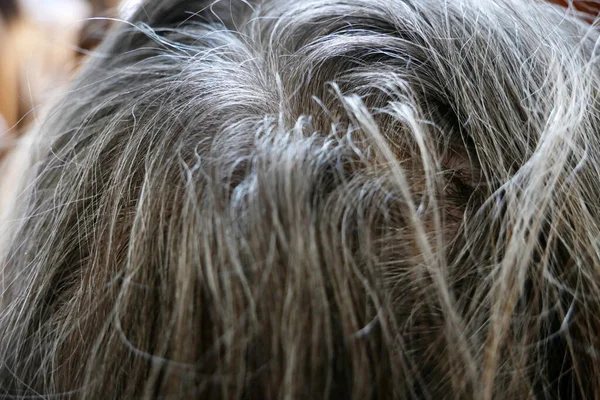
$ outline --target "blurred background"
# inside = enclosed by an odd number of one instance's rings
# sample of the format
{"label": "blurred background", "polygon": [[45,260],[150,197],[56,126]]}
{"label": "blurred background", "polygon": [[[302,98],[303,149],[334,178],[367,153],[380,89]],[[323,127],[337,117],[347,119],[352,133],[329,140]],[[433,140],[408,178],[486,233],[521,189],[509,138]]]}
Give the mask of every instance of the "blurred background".
{"label": "blurred background", "polygon": [[[50,103],[53,98],[57,96],[84,60],[86,55],[98,45],[111,25],[110,18],[126,18],[142,0],[0,0],[0,149],[3,140],[15,137],[44,112],[43,105]],[[597,15],[600,8],[598,1],[549,0],[555,3],[566,5],[568,1],[572,6],[593,16]]]}
{"label": "blurred background", "polygon": [[64,88],[87,54],[97,46],[111,25],[110,19],[102,18],[125,18],[141,0],[0,0],[0,140],[19,134],[32,121],[39,117],[43,111],[42,105],[46,104]]}

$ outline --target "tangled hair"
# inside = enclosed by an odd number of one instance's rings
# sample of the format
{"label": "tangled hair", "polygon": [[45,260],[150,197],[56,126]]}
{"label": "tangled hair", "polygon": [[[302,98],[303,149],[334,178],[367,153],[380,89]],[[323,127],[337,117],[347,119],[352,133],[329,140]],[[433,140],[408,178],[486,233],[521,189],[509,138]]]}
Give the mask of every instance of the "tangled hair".
{"label": "tangled hair", "polygon": [[59,105],[36,130],[33,158],[23,180],[19,200],[4,234],[0,327],[0,398],[80,399],[187,398],[215,399],[600,398],[600,75],[597,49],[598,31],[568,10],[540,2],[520,0],[195,0],[151,0],[111,35]]}

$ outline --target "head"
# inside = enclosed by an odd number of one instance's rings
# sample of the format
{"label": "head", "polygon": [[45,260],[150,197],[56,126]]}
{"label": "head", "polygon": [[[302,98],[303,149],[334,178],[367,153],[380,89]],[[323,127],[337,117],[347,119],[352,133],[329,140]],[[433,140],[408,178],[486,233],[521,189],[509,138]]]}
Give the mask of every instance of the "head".
{"label": "head", "polygon": [[87,399],[154,398],[260,399],[283,398],[571,398],[600,396],[600,243],[599,69],[597,62],[597,31],[564,10],[548,4],[522,0],[357,0],[261,1],[149,0],[108,38],[62,100],[32,134],[34,144],[3,237],[0,342],[0,394],[7,398],[68,397]]}

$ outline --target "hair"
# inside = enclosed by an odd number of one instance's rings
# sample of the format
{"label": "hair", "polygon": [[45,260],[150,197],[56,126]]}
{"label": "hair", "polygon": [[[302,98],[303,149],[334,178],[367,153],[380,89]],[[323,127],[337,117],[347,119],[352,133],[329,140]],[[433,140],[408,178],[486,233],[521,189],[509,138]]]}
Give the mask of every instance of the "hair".
{"label": "hair", "polygon": [[[79,35],[79,56],[89,54],[89,50],[96,48],[102,42],[110,28],[111,24],[115,19],[118,9],[117,5],[121,0],[88,0],[92,17],[87,20],[83,25]],[[127,0],[123,0],[125,4]]]}
{"label": "hair", "polygon": [[61,101],[33,133],[35,141],[14,211],[5,226],[0,321],[0,398],[48,398],[113,399],[148,398],[257,399],[600,398],[600,125],[598,31],[569,10],[532,0],[261,0],[150,0],[109,36]]}

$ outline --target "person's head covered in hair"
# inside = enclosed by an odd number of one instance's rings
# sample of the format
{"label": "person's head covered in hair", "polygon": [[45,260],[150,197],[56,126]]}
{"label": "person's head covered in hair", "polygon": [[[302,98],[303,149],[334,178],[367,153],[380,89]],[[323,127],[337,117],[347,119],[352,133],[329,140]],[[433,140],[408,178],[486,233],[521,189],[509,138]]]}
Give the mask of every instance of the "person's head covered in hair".
{"label": "person's head covered in hair", "polygon": [[600,206],[599,76],[596,30],[558,6],[522,0],[308,0],[218,1],[148,0],[109,37],[57,107],[36,129],[34,152],[4,237],[0,350],[0,394],[12,398],[68,396],[81,399],[186,398],[218,399],[593,398],[600,396]]}

